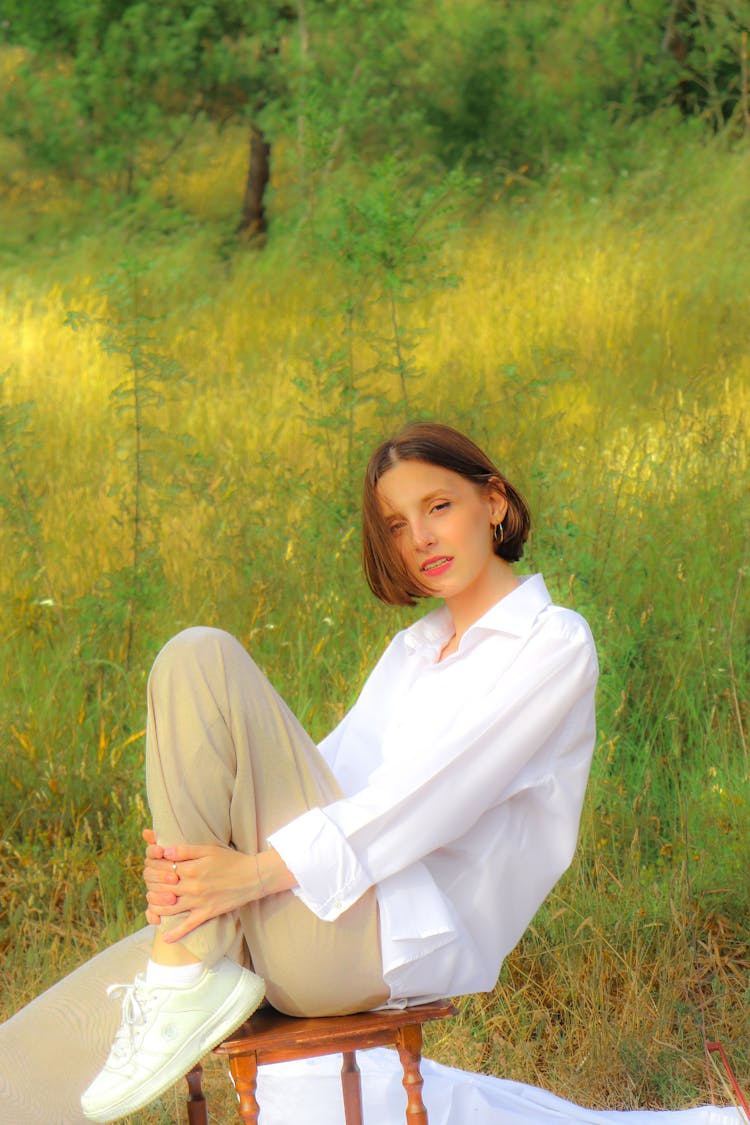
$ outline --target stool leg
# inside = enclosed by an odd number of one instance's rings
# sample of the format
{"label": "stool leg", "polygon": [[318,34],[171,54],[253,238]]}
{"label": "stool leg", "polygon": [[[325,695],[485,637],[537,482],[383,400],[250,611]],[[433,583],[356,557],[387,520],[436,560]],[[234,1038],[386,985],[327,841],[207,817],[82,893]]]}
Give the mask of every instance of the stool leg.
{"label": "stool leg", "polygon": [[230,1061],[230,1068],[239,1099],[238,1112],[244,1125],[258,1125],[258,1119],[260,1108],[256,1098],[257,1068],[257,1057],[253,1052],[245,1055],[231,1056]]}
{"label": "stool leg", "polygon": [[396,1044],[403,1069],[403,1083],[407,1096],[406,1121],[407,1125],[428,1125],[428,1114],[422,1098],[423,1080],[420,1069],[422,1038],[422,1028],[418,1024],[402,1028],[397,1033]]}
{"label": "stool leg", "polygon": [[187,1102],[187,1112],[189,1125],[208,1125],[207,1105],[202,1089],[202,1065],[198,1062],[185,1077],[188,1085],[189,1095]]}
{"label": "stool leg", "polygon": [[341,1078],[344,1105],[345,1125],[363,1125],[363,1113],[360,1074],[359,1068],[357,1064],[355,1051],[344,1051]]}

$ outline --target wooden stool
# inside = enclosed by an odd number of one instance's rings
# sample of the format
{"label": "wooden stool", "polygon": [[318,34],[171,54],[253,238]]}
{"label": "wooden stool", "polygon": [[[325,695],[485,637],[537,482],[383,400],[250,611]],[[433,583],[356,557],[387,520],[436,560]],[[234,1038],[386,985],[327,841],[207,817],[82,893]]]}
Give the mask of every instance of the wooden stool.
{"label": "wooden stool", "polygon": [[[247,1022],[215,1049],[216,1053],[228,1055],[230,1068],[239,1098],[239,1114],[244,1125],[257,1125],[260,1108],[256,1099],[257,1065],[300,1059],[340,1052],[344,1055],[341,1076],[346,1125],[364,1125],[359,1070],[355,1050],[395,1045],[400,1056],[407,1099],[405,1118],[408,1125],[428,1125],[427,1112],[422,1099],[423,1080],[420,1071],[423,1023],[457,1014],[457,1009],[446,1000],[395,1010],[383,1010],[343,1016],[314,1018],[295,1018],[283,1015],[268,1007],[261,1009]],[[189,1086],[188,1117],[190,1125],[208,1125],[207,1106],[201,1087],[202,1068],[199,1063],[186,1077]]]}

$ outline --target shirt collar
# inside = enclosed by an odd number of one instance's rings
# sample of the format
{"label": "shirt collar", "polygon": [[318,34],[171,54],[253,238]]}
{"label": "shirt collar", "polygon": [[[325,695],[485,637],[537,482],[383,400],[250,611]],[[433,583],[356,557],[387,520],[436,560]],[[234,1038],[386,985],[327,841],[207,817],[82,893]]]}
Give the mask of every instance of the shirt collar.
{"label": "shirt collar", "polygon": [[[505,633],[521,637],[528,632],[539,613],[552,602],[541,574],[520,577],[520,583],[513,591],[502,598],[468,629],[461,642],[462,648],[466,638],[479,630]],[[449,610],[444,605],[424,616],[405,631],[404,642],[409,650],[429,657],[435,650],[439,653],[453,634],[453,625]]]}

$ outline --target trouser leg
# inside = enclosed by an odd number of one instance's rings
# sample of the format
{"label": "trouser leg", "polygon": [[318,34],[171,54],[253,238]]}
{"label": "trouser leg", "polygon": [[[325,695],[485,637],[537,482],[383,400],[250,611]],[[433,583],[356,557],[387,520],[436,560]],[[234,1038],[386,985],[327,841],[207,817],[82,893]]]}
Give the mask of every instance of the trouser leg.
{"label": "trouser leg", "polygon": [[[223,843],[251,853],[264,844],[267,835],[311,806],[326,803],[340,795],[336,783],[312,742],[238,643],[214,630],[190,630],[167,645],[154,666],[149,689],[148,783],[158,838],[166,843]],[[106,998],[106,985],[130,981],[145,968],[154,932],[148,928],[116,944],[75,971],[0,1026],[0,1125],[82,1125],[79,1097],[103,1065],[120,1021],[120,1005]],[[376,898],[372,890],[334,923],[322,923],[290,892],[269,897],[227,918],[206,923],[185,944],[210,963],[227,953],[246,960],[248,946],[254,967],[266,980],[270,1002],[291,1014],[328,1014],[372,1008],[385,1001],[389,993],[382,980]]]}
{"label": "trouser leg", "polygon": [[[180,843],[231,845],[248,854],[262,849],[269,834],[313,806],[325,805],[341,795],[338,785],[311,739],[239,643],[228,634],[212,629],[190,629],[170,641],[157,658],[149,682],[147,789],[158,841],[165,845]],[[290,892],[271,896],[230,915],[205,923],[184,940],[188,950],[209,963],[226,954],[242,961],[249,951],[254,969],[266,979],[270,1002],[291,1014],[320,1014],[364,1009],[382,1003],[389,993],[382,979],[375,894],[371,891],[334,923],[320,921]],[[171,918],[161,923],[167,929],[177,923]]]}
{"label": "trouser leg", "polygon": [[41,995],[0,1026],[0,1125],[82,1125],[85,1121],[80,1106],[80,1095],[103,1066],[121,1019],[121,1005],[106,997],[107,985],[130,981],[145,968],[154,932],[152,927],[148,927],[110,947]]}

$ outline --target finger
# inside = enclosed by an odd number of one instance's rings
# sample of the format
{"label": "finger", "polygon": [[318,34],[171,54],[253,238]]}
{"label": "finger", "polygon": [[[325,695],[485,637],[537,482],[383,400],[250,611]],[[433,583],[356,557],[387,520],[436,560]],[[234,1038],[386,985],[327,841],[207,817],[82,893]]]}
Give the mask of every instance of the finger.
{"label": "finger", "polygon": [[160,915],[153,909],[149,907],[145,912],[145,916],[147,921],[150,925],[158,926],[161,920]]}
{"label": "finger", "polygon": [[174,882],[179,881],[179,875],[176,869],[176,863],[158,859],[147,858],[144,865],[144,878],[149,872],[149,877],[157,879],[162,878],[169,882]]}
{"label": "finger", "polygon": [[146,842],[148,844],[152,845],[156,845],[157,842],[155,833],[152,828],[147,828],[142,831],[142,837]]}
{"label": "finger", "polygon": [[149,844],[146,849],[146,857],[156,861],[164,859],[164,849],[159,846],[154,844]]}
{"label": "finger", "polygon": [[157,895],[161,897],[165,896],[170,900],[176,900],[178,887],[172,885],[166,884],[160,881],[145,880],[146,890],[146,894],[147,900],[149,895]]}
{"label": "finger", "polygon": [[229,854],[234,855],[238,854],[233,848],[217,844],[199,845],[182,844],[164,848],[164,859],[170,862],[183,863],[196,860],[212,860]]}
{"label": "finger", "polygon": [[146,896],[147,901],[149,905],[158,907],[165,906],[171,906],[176,904],[178,900],[177,896],[173,893],[167,892],[154,891],[150,890]]}
{"label": "finger", "polygon": [[147,913],[160,921],[182,915],[187,916],[188,912],[185,907],[179,904],[173,905],[168,905],[148,904],[146,908]]}
{"label": "finger", "polygon": [[202,858],[211,853],[213,846],[181,845],[164,849],[164,859],[173,862],[182,862]]}
{"label": "finger", "polygon": [[159,886],[147,886],[147,891],[145,897],[147,902],[155,906],[170,905],[176,904],[179,900],[179,896],[175,894],[171,888]]}
{"label": "finger", "polygon": [[186,910],[185,906],[178,903],[173,905],[163,904],[165,905],[149,904],[148,908],[158,915],[160,919],[186,914]]}

